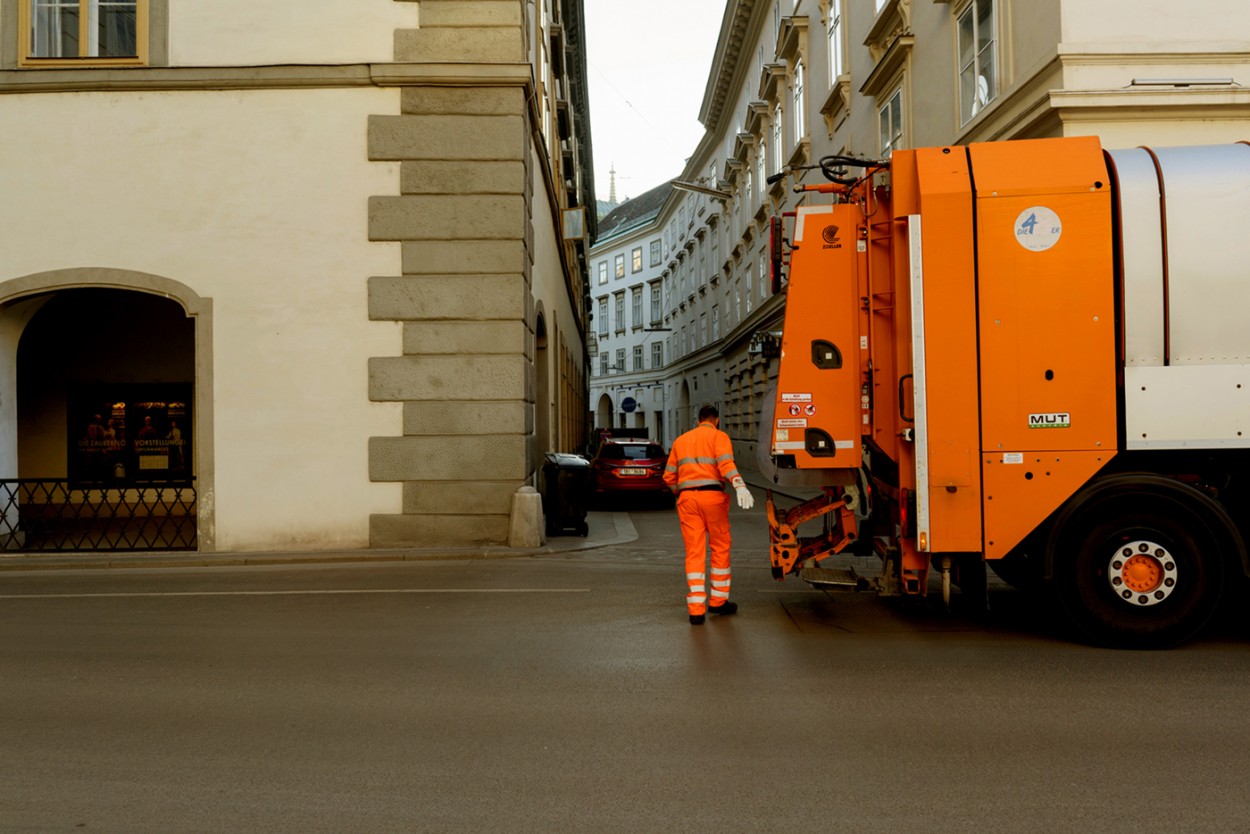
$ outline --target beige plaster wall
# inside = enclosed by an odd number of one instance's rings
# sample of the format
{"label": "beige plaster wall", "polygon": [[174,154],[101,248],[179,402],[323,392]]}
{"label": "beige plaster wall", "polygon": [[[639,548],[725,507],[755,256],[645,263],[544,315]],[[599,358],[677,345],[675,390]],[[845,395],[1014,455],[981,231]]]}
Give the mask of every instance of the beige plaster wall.
{"label": "beige plaster wall", "polygon": [[[169,54],[171,66],[239,66],[281,64],[320,64],[383,62],[393,60],[395,29],[417,28],[419,3],[390,0],[186,0],[169,0],[170,42]],[[373,21],[369,27],[360,26],[361,19]]]}
{"label": "beige plaster wall", "polygon": [[6,199],[0,201],[0,282],[57,269],[109,268],[167,276],[214,303],[213,368],[216,546],[221,551],[366,546],[369,514],[399,511],[400,485],[369,482],[368,437],[402,433],[401,406],[368,401],[368,357],[402,352],[400,324],[368,320],[367,278],[400,271],[400,244],[368,242],[368,197],[398,191],[398,164],[367,162],[367,116],[399,112],[398,90],[343,90],[10,96],[0,99],[0,122],[7,126],[6,147],[22,149],[0,157]]}

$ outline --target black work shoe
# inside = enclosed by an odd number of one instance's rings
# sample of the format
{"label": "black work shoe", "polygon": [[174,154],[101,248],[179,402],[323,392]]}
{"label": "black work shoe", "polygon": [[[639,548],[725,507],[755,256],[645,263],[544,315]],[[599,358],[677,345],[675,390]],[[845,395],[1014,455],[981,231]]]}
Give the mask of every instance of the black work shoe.
{"label": "black work shoe", "polygon": [[728,601],[720,606],[709,606],[708,611],[713,614],[726,615],[730,615],[735,614],[738,609],[738,606],[736,602]]}
{"label": "black work shoe", "polygon": [[689,615],[689,620],[691,625],[702,625],[705,621],[705,614]]}

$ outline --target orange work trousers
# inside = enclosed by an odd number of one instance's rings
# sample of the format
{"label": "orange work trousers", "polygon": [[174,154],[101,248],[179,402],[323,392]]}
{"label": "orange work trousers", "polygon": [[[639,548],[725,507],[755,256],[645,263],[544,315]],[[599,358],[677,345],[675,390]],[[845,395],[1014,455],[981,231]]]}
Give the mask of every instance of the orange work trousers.
{"label": "orange work trousers", "polygon": [[686,553],[686,573],[688,585],[687,606],[690,615],[706,614],[709,599],[707,565],[707,549],[710,542],[711,562],[710,603],[715,606],[723,605],[729,598],[731,575],[730,562],[731,540],[729,517],[729,496],[723,491],[682,490],[678,495],[676,507]]}

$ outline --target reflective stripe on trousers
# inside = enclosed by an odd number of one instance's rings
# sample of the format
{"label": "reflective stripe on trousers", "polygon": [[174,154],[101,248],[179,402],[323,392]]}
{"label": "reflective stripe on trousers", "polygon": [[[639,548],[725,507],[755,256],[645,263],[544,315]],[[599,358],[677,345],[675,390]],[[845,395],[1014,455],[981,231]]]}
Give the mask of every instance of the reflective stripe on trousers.
{"label": "reflective stripe on trousers", "polygon": [[729,598],[731,577],[730,559],[731,541],[729,518],[729,495],[720,491],[690,491],[679,492],[676,507],[686,553],[685,563],[688,586],[687,604],[689,613],[695,615],[706,613],[708,601],[707,546],[711,545],[710,600],[713,605],[722,605]]}

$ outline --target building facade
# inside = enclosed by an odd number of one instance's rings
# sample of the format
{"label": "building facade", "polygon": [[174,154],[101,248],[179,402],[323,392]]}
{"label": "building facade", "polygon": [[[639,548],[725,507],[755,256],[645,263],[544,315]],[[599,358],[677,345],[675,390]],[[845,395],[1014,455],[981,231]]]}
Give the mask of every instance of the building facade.
{"label": "building facade", "polygon": [[[659,275],[648,280],[661,286],[665,365],[644,375],[661,391],[667,441],[688,426],[701,403],[716,404],[737,447],[740,466],[754,461],[761,408],[775,379],[775,363],[762,348],[781,327],[785,294],[774,294],[769,255],[770,218],[828,198],[793,192],[794,185],[823,182],[818,161],[832,153],[884,159],[895,148],[1096,134],[1107,148],[1250,140],[1250,52],[1244,39],[1230,38],[1250,16],[1241,6],[1226,0],[1208,0],[1145,14],[1130,0],[799,0],[728,0],[699,116],[707,132],[675,182],[675,189],[647,226],[633,229],[634,240],[660,243]],[[625,419],[611,376],[594,364],[590,384],[596,424]],[[607,239],[592,248],[592,294],[601,305],[593,265],[612,261],[636,244]]]}
{"label": "building facade", "polygon": [[132,529],[175,515],[183,526],[176,546],[210,550],[476,545],[507,542],[513,492],[536,483],[544,453],[584,443],[586,410],[585,247],[595,220],[580,0],[219,0],[210,4],[144,0],[0,0],[0,122],[9,132],[0,159],[0,474],[0,539],[8,549],[171,546],[142,537],[52,538],[95,508],[98,529],[125,507]]}

